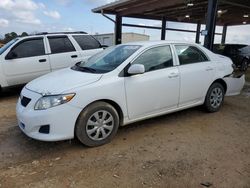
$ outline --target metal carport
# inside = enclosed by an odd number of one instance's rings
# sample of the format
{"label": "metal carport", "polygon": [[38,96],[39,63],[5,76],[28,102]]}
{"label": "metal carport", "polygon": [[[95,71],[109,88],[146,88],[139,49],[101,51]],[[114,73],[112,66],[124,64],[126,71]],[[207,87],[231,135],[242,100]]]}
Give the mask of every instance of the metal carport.
{"label": "metal carport", "polygon": [[[185,32],[196,32],[196,43],[198,43],[200,38],[200,32],[201,24],[206,24],[204,46],[209,49],[212,49],[214,38],[216,25],[223,26],[223,30],[222,33],[216,33],[222,35],[221,43],[225,43],[227,28],[229,26],[246,24],[250,23],[250,0],[120,0],[91,10],[95,13],[100,13],[115,22],[115,43],[120,44],[121,42],[122,26],[135,27],[140,27],[152,29],[161,29],[161,39],[165,41],[166,35],[166,30]],[[161,20],[162,22],[161,27],[147,26],[128,24],[122,22],[123,17]],[[193,23],[197,24],[196,30],[187,30],[170,28],[166,28],[166,21],[182,22],[187,23]],[[115,21],[110,18],[105,14],[110,14],[115,15]]]}

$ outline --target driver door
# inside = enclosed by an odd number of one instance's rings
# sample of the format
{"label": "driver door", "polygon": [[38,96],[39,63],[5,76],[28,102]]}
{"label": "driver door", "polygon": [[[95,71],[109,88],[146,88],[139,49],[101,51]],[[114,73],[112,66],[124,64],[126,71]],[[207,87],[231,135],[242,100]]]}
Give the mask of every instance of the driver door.
{"label": "driver door", "polygon": [[143,52],[132,64],[141,64],[145,66],[145,74],[136,75],[125,77],[125,85],[127,101],[127,105],[129,117],[129,119],[135,119],[142,118],[149,115],[153,115],[159,113],[164,112],[171,109],[177,108],[179,96],[179,73],[178,68],[173,66],[173,58],[170,46],[166,45],[167,46],[162,46],[154,47]]}
{"label": "driver door", "polygon": [[50,66],[49,62],[48,55],[45,54],[45,50],[43,37],[36,37],[34,38],[24,39],[14,46],[6,56],[5,59],[2,64],[5,76],[8,83],[8,85],[17,85],[26,83],[36,78],[49,72],[50,72]]}

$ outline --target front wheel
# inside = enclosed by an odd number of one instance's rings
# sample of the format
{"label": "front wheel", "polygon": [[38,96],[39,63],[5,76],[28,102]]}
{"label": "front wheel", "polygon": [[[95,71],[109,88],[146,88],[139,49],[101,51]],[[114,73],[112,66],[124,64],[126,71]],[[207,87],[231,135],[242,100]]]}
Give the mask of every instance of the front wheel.
{"label": "front wheel", "polygon": [[207,93],[204,104],[205,109],[209,112],[217,112],[219,110],[223,103],[224,99],[225,91],[223,87],[220,83],[215,83],[211,85]]}
{"label": "front wheel", "polygon": [[96,102],[87,107],[80,115],[76,124],[75,133],[80,142],[89,147],[99,146],[107,143],[110,142],[115,135],[118,129],[119,125],[119,116],[117,112],[113,106],[105,102]]}

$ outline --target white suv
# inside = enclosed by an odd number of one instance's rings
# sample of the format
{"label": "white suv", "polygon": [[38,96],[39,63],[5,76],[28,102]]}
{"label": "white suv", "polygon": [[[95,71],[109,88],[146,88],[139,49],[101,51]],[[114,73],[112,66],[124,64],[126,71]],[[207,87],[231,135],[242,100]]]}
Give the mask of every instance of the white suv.
{"label": "white suv", "polygon": [[15,39],[11,41],[1,48],[0,49],[0,89],[16,85],[24,84],[40,76],[53,71],[63,68],[72,66],[79,61],[83,61],[87,59],[93,55],[103,50],[103,49],[99,42],[93,37],[84,32],[65,32],[61,33],[43,33],[31,36],[24,37]]}

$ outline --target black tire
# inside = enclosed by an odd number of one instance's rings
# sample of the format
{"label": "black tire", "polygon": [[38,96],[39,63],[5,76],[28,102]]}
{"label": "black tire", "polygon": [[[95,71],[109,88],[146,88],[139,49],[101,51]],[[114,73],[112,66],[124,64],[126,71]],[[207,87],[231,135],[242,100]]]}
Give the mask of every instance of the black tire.
{"label": "black tire", "polygon": [[[208,92],[207,92],[204,104],[204,106],[206,110],[206,111],[211,112],[215,112],[219,111],[219,110],[221,107],[224,101],[225,90],[221,83],[215,82],[217,83],[213,83],[208,90]],[[217,100],[211,95],[213,95],[217,92],[215,91],[221,91],[221,99],[220,97],[216,97],[219,99]],[[218,100],[219,101],[221,102],[219,104]],[[216,101],[218,102],[214,102],[215,101]]]}
{"label": "black tire", "polygon": [[244,72],[247,71],[249,62],[248,61],[247,59],[244,59],[241,64],[240,70]]}
{"label": "black tire", "polygon": [[[115,108],[111,105],[105,102],[97,102],[90,105],[83,110],[80,115],[77,121],[75,129],[75,134],[79,141],[85,145],[91,147],[99,146],[110,142],[116,134],[119,127],[119,116]],[[107,112],[110,117],[111,115],[113,119],[112,124],[112,130],[110,131],[107,129],[105,129],[105,134],[107,130],[109,132],[108,136],[104,139],[99,140],[95,140],[90,137],[93,135],[88,135],[87,131],[88,127],[92,125],[88,125],[87,123],[90,118],[95,118],[94,114],[97,113],[99,117],[99,115],[102,111]],[[96,121],[94,120],[91,122],[100,123],[96,118]],[[92,130],[98,126],[93,124],[93,128]],[[98,133],[98,135],[103,137],[103,134]],[[96,131],[92,133],[94,134]]]}

